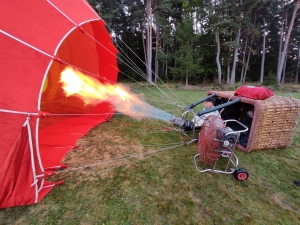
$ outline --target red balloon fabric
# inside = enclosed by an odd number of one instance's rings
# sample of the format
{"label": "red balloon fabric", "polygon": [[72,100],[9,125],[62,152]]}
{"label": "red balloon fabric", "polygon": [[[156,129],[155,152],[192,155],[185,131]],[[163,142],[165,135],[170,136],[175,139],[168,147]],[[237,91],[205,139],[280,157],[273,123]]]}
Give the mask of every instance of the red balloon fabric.
{"label": "red balloon fabric", "polygon": [[198,147],[199,159],[204,163],[209,164],[213,164],[217,161],[221,154],[221,152],[222,142],[219,140],[223,138],[223,131],[225,126],[223,121],[220,117],[212,115],[207,117],[201,127],[200,134],[199,132]]}
{"label": "red balloon fabric", "polygon": [[235,91],[234,95],[237,96],[248,98],[256,100],[263,100],[268,98],[274,95],[274,93],[270,90],[269,89],[264,87],[248,86],[242,86]]}
{"label": "red balloon fabric", "polygon": [[118,73],[116,56],[117,51],[113,44],[104,22],[95,12],[86,0],[51,0],[47,1],[29,0],[25,1],[9,0],[2,0],[0,4],[0,85],[0,208],[4,208],[37,203],[56,185],[64,181],[50,182],[46,180],[47,176],[55,174],[55,170],[66,167],[61,162],[66,153],[76,146],[76,141],[95,126],[110,119],[115,111],[108,102],[103,102],[97,105],[85,105],[83,101],[75,97],[66,97],[59,81],[61,72],[68,66],[75,68],[88,76],[93,76],[103,83],[116,83]]}

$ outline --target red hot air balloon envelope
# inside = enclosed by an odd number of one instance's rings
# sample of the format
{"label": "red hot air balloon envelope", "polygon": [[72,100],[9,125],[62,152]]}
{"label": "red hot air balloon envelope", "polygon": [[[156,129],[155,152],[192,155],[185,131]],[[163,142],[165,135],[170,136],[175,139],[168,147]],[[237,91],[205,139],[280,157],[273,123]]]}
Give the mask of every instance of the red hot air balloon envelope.
{"label": "red hot air balloon envelope", "polygon": [[25,1],[9,0],[1,0],[0,5],[0,143],[0,208],[4,208],[37,203],[56,185],[64,181],[52,182],[46,180],[47,176],[55,174],[55,170],[66,167],[61,162],[66,153],[75,147],[75,142],[95,126],[110,119],[114,112],[114,108],[107,101],[94,106],[86,105],[78,97],[66,97],[59,81],[61,72],[66,66],[70,66],[90,76],[94,76],[102,82],[116,83],[118,73],[116,56],[117,52],[106,29],[103,21],[93,10],[86,0],[29,0]]}

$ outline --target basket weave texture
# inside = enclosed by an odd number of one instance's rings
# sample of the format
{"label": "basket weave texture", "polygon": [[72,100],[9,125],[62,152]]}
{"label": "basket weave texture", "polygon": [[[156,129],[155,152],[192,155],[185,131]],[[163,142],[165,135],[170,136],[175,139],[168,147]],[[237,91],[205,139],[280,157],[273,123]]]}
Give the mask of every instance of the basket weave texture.
{"label": "basket weave texture", "polygon": [[[254,113],[253,120],[251,128],[249,135],[249,139],[248,143],[246,147],[239,145],[238,147],[245,152],[249,152],[255,150],[260,150],[278,148],[285,147],[291,145],[296,129],[299,120],[300,114],[300,101],[291,97],[273,96],[264,100],[256,100],[248,98],[241,97],[241,102],[249,104],[254,106]],[[235,91],[219,91],[217,92],[211,91],[207,93],[209,94],[216,93],[217,96],[227,99],[235,100],[238,96],[234,96]]]}
{"label": "basket weave texture", "polygon": [[295,133],[300,114],[300,101],[294,98],[277,96],[274,96],[262,101],[257,100],[260,105],[260,109],[258,122],[253,145],[251,150],[258,150],[283,147],[290,145],[292,142],[293,137]]}

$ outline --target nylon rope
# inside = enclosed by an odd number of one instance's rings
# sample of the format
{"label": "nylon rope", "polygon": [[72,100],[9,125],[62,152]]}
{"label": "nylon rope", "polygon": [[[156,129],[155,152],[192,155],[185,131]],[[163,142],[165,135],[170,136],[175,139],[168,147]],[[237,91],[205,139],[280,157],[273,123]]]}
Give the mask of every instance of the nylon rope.
{"label": "nylon rope", "polygon": [[[154,94],[159,94],[159,93],[143,84],[139,82],[133,78],[121,71],[119,72],[121,73],[137,83],[144,87],[152,92],[156,93]],[[168,97],[166,98],[172,101],[170,102],[173,102],[168,104],[178,105],[178,103],[168,95],[164,91],[160,89],[155,85],[156,88],[162,92],[163,92],[163,96],[161,93],[160,96],[161,97]],[[145,76],[141,75],[143,74],[137,74],[139,75],[143,78],[146,79]],[[167,100],[166,101],[167,103]]]}
{"label": "nylon rope", "polygon": [[24,112],[20,111],[10,110],[0,109],[0,112],[10,113],[14,114],[18,114],[31,115],[38,115],[38,113],[28,112]]}
{"label": "nylon rope", "polygon": [[56,172],[57,174],[82,169],[90,167],[93,167],[105,164],[110,164],[116,162],[123,161],[140,156],[150,155],[153,154],[170,150],[177,148],[186,144],[184,141],[183,143],[177,144],[178,145],[168,147],[155,150],[153,150],[143,153],[139,153],[133,154],[123,157],[116,158],[112,160],[104,161],[83,166],[74,168],[66,169],[59,171]]}
{"label": "nylon rope", "polygon": [[[148,96],[152,99],[150,100],[154,100],[154,101],[163,103],[173,105],[175,104],[173,104],[168,101],[163,100],[159,99],[156,99],[159,97],[153,96],[151,95],[138,90],[133,88],[130,88],[133,92],[142,94],[146,96]],[[145,88],[147,88],[146,86]]]}
{"label": "nylon rope", "polygon": [[[154,90],[139,82],[133,78],[121,71],[119,72],[126,76],[130,79],[134,81],[142,86],[147,89],[156,94],[160,94],[154,91],[156,90]],[[178,103],[176,103],[176,102],[172,100],[173,103],[168,102],[170,101],[165,100],[164,102],[168,104],[174,105],[178,105]],[[151,96],[150,94],[147,94],[143,92],[139,92],[142,93],[143,93],[143,94]],[[164,96],[162,95],[158,96],[160,97]],[[129,88],[132,90],[135,90],[131,88]]]}
{"label": "nylon rope", "polygon": [[[176,148],[185,144],[187,143],[182,143],[178,145],[151,151],[144,153],[129,155],[129,156],[118,159],[113,160],[112,162],[117,161],[124,160],[136,157],[142,155],[148,155],[156,153],[163,151],[168,151],[168,150]],[[4,31],[0,30],[0,32],[4,33],[6,35],[39,52],[49,57],[53,60],[53,56],[27,43],[11,35]],[[84,70],[68,63],[64,62],[63,63],[86,73],[97,77],[104,80],[114,83],[110,80],[104,78]],[[101,114],[52,114],[50,115],[56,116],[60,115],[67,116],[84,115],[88,116],[95,115],[104,115],[103,113]],[[174,99],[169,96],[155,84],[153,84],[158,90],[162,92],[165,97],[175,103],[177,102]],[[97,43],[100,45],[108,52],[115,55],[114,53],[113,53],[108,49],[96,40],[89,34],[86,31],[85,33]],[[0,110],[0,111],[5,112],[17,113],[26,114],[33,114],[38,115],[38,113],[28,113],[15,111],[5,110]],[[55,6],[49,1],[48,2],[61,13],[77,27],[79,26],[76,24]],[[184,104],[172,91],[169,87],[167,87],[174,96],[183,104]],[[125,64],[135,71],[137,71],[131,67],[121,59],[118,57],[116,57],[120,60]],[[158,76],[152,72],[157,78],[161,80]],[[139,69],[135,64],[134,66],[139,70]],[[124,44],[132,51],[125,43]],[[139,71],[136,73],[140,75]],[[70,170],[64,170],[64,172],[68,171]],[[166,85],[163,81],[162,84]],[[92,164],[95,165],[99,165],[98,163],[96,164]],[[145,78],[141,72],[143,78]],[[103,165],[103,162],[99,163]],[[137,58],[142,61],[139,57]],[[111,114],[109,113],[104,113],[107,114]],[[84,168],[87,166],[83,167]]]}
{"label": "nylon rope", "polygon": [[[156,77],[164,84],[166,88],[170,90],[170,91],[181,104],[184,104],[172,90],[159,78],[160,77],[156,75],[152,70],[151,68],[152,74]],[[148,69],[148,66],[140,59],[141,58],[137,56],[127,44],[123,42],[121,38],[117,35],[116,36],[127,48],[128,49],[137,57],[138,60],[139,58],[140,62],[142,62]],[[153,83],[154,86],[156,87],[165,94],[166,93],[162,91],[157,85]],[[112,32],[112,29],[107,25],[106,25],[111,32]],[[117,47],[119,45],[114,41],[116,43]]]}
{"label": "nylon rope", "polygon": [[146,74],[142,71],[143,70],[139,68],[128,55],[124,52],[122,48],[119,48],[120,52],[121,50],[123,54],[120,55],[127,59],[130,63],[130,64],[136,68],[136,70],[140,72],[140,74],[144,77],[142,78],[146,78]]}
{"label": "nylon rope", "polygon": [[[26,42],[25,42],[14,36],[2,30],[0,30],[0,32],[13,39],[33,49],[42,54],[47,56],[53,60],[55,60],[53,55],[51,55],[31,45]],[[66,62],[61,62],[63,63],[79,70],[90,75],[92,75],[104,80],[105,80],[111,83],[115,83],[114,82],[98,75],[96,75],[73,65]]]}
{"label": "nylon rope", "polygon": [[[1,32],[10,37],[35,50],[51,58],[51,59],[55,58],[53,56],[31,45],[13,36],[2,30],[0,30],[0,32]],[[66,62],[63,62],[63,63],[86,73],[90,75],[92,75],[104,80],[114,83],[112,81],[89,72],[70,64]],[[114,54],[99,42],[92,37],[91,35],[86,32],[85,33],[97,43],[102,46],[105,50],[112,54]],[[75,25],[78,26],[69,18],[59,10],[50,2],[48,1],[53,7],[61,13],[69,20]],[[155,85],[156,86],[158,90],[162,91],[165,96],[170,99],[176,103],[173,99],[171,99],[168,95]],[[129,65],[124,62],[124,63],[130,67]],[[132,51],[131,48],[130,50]],[[120,60],[122,61],[121,58]]]}
{"label": "nylon rope", "polygon": [[23,126],[24,127],[26,127],[28,134],[28,142],[30,154],[31,165],[33,180],[33,184],[32,182],[31,187],[33,187],[34,185],[35,193],[35,203],[37,203],[38,197],[38,183],[36,167],[35,168],[34,152],[32,136],[32,134],[29,121],[30,117],[28,116],[26,119],[26,121]]}
{"label": "nylon rope", "polygon": [[[85,32],[88,36],[101,46],[107,51],[110,53],[114,55],[114,53],[113,53],[104,46],[90,35],[89,33]],[[119,60],[123,62],[124,64],[130,68],[139,75],[142,76],[145,80],[145,77],[143,75],[139,74],[140,73],[133,68],[120,58],[121,57],[116,56]],[[176,100],[175,102],[172,98],[169,97],[171,96],[166,95],[166,93],[162,91],[165,96],[170,100],[174,102],[174,104],[176,104]],[[93,74],[93,75],[98,77],[100,78],[102,78],[98,75]],[[159,89],[156,85],[157,89],[161,90]],[[131,76],[125,75],[129,77]],[[126,73],[121,72],[124,74]]]}
{"label": "nylon rope", "polygon": [[[93,116],[108,115],[114,114],[115,115],[125,115],[121,113],[103,113],[101,114],[51,114],[51,116],[83,116],[81,115],[89,116]],[[157,126],[158,125],[163,128],[175,128],[172,126],[162,125],[162,123],[160,122],[149,121],[148,124],[153,124]],[[139,133],[141,132],[136,132]],[[152,117],[151,119],[153,119]],[[161,130],[160,132],[162,132]]]}
{"label": "nylon rope", "polygon": [[[109,113],[93,114],[51,114],[51,116],[84,116],[82,115],[88,116],[92,116],[109,115],[125,115],[122,113],[117,112],[113,113]],[[160,125],[160,126],[170,128],[169,126],[165,126],[165,125],[162,126],[162,123],[157,121],[158,120],[151,120],[153,121],[149,121],[148,124]],[[144,118],[147,119],[152,119],[156,117],[146,117],[148,118]],[[166,122],[168,121],[162,120]],[[172,128],[174,128],[173,126]]]}
{"label": "nylon rope", "polygon": [[0,32],[6,35],[7,36],[8,36],[13,39],[29,47],[45,55],[51,57],[49,58],[53,58],[53,56],[35,47],[31,45],[26,42],[25,42],[14,36],[2,30],[0,30]]}
{"label": "nylon rope", "polygon": [[[179,102],[185,106],[186,106],[184,102],[178,98],[178,97],[157,75],[151,70],[153,75],[154,74],[163,84],[173,95]],[[148,66],[137,56],[127,44],[123,42],[121,38],[117,35],[116,36],[127,48],[128,49],[138,58],[140,62],[142,62],[148,69]],[[166,95],[166,93],[159,88],[154,82],[153,84],[155,87]],[[119,46],[117,42],[114,40],[113,40],[116,45],[117,46],[118,46],[120,51],[125,52]],[[111,28],[106,24],[106,27],[112,32],[113,32]],[[129,58],[131,62],[135,65],[133,61],[124,53],[125,56]],[[144,77],[143,75],[144,73],[142,72],[142,77],[147,80],[146,78],[146,74]],[[175,99],[174,102],[176,102]],[[177,104],[178,106],[178,103]]]}
{"label": "nylon rope", "polygon": [[[175,103],[177,102],[169,96],[163,91],[154,83],[151,84],[153,85],[160,91],[168,98],[174,102]],[[117,36],[119,35],[116,35],[122,43],[124,43],[124,45],[140,60],[148,69],[148,67],[133,51]],[[138,74],[143,78],[146,80],[147,80],[147,78],[144,72],[140,73],[142,74],[136,73]],[[114,43],[118,46],[117,42],[115,40]],[[123,51],[122,48],[119,47],[120,50]],[[133,61],[134,66],[136,66],[137,67],[135,63]],[[110,30],[112,29],[106,25]],[[160,82],[164,83],[163,81]],[[132,61],[131,58],[130,61]],[[123,59],[122,61],[124,62]],[[125,64],[127,65],[126,62]],[[124,55],[126,55],[125,53]]]}
{"label": "nylon rope", "polygon": [[75,22],[64,13],[57,7],[49,0],[46,1],[50,4],[58,11],[71,22],[76,26],[78,26]]}
{"label": "nylon rope", "polygon": [[[49,57],[53,60],[54,57],[51,55],[29,44],[6,32],[2,30],[0,30],[0,32],[1,32],[6,35],[31,48]],[[115,83],[110,80],[103,77],[101,77],[90,72],[77,67],[73,65],[66,62],[62,62],[65,64],[90,75],[97,77],[103,80],[105,80],[111,83]],[[99,42],[92,37],[91,35],[86,32],[85,33],[97,43],[102,46],[105,50],[112,54],[114,54],[113,53]],[[75,25],[77,26],[74,22],[59,10],[51,3],[48,0],[49,4],[50,4],[66,17],[69,20]],[[165,96],[172,100],[175,104],[176,102],[172,99],[164,92],[156,86],[159,90],[163,92]],[[129,65],[124,62],[124,63],[130,67]]]}

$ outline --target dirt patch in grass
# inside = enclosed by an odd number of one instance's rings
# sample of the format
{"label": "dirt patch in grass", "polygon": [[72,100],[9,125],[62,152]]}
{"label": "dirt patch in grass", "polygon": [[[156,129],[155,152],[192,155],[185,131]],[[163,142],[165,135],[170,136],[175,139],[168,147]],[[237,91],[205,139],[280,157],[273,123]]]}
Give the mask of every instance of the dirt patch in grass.
{"label": "dirt patch in grass", "polygon": [[[75,174],[77,175],[74,177],[80,177],[80,180],[94,180],[96,176],[106,177],[110,172],[110,170],[121,166],[125,166],[139,160],[143,160],[148,157],[146,153],[153,148],[145,146],[141,143],[141,139],[144,139],[147,135],[147,131],[151,132],[153,130],[151,125],[144,125],[137,128],[133,127],[139,122],[133,119],[127,118],[123,122],[121,117],[116,116],[108,122],[96,127],[91,130],[87,134],[77,141],[77,148],[68,152],[63,160],[63,164],[67,164],[69,168],[59,171],[55,179],[67,179]],[[136,134],[128,133],[127,134],[126,129],[137,130]],[[117,129],[110,129],[113,127]]]}
{"label": "dirt patch in grass", "polygon": [[292,210],[294,210],[291,205],[287,202],[286,201],[285,197],[281,194],[280,193],[276,193],[274,194],[270,196],[269,196],[271,201],[273,201],[276,205],[277,203],[278,207],[288,210],[294,211]]}
{"label": "dirt patch in grass", "polygon": [[[54,188],[39,204],[28,206],[11,208],[0,211],[0,224],[149,224],[300,224],[300,214],[298,209],[300,204],[299,188],[293,184],[294,179],[299,179],[299,167],[298,162],[299,154],[299,124],[292,146],[282,149],[247,152],[235,151],[239,158],[239,164],[251,174],[245,182],[238,181],[231,175],[208,173],[199,173],[195,168],[193,157],[197,152],[197,144],[184,145],[170,151],[155,151],[164,148],[172,143],[187,141],[183,134],[167,128],[166,124],[145,120],[139,121],[117,114],[111,120],[91,130],[77,142],[78,148],[74,149],[67,154],[62,162],[70,166],[51,178],[56,181],[64,178],[65,183]],[[205,95],[205,91],[180,91],[180,97],[185,101],[193,102]],[[204,169],[212,167],[199,162],[199,166]]]}

